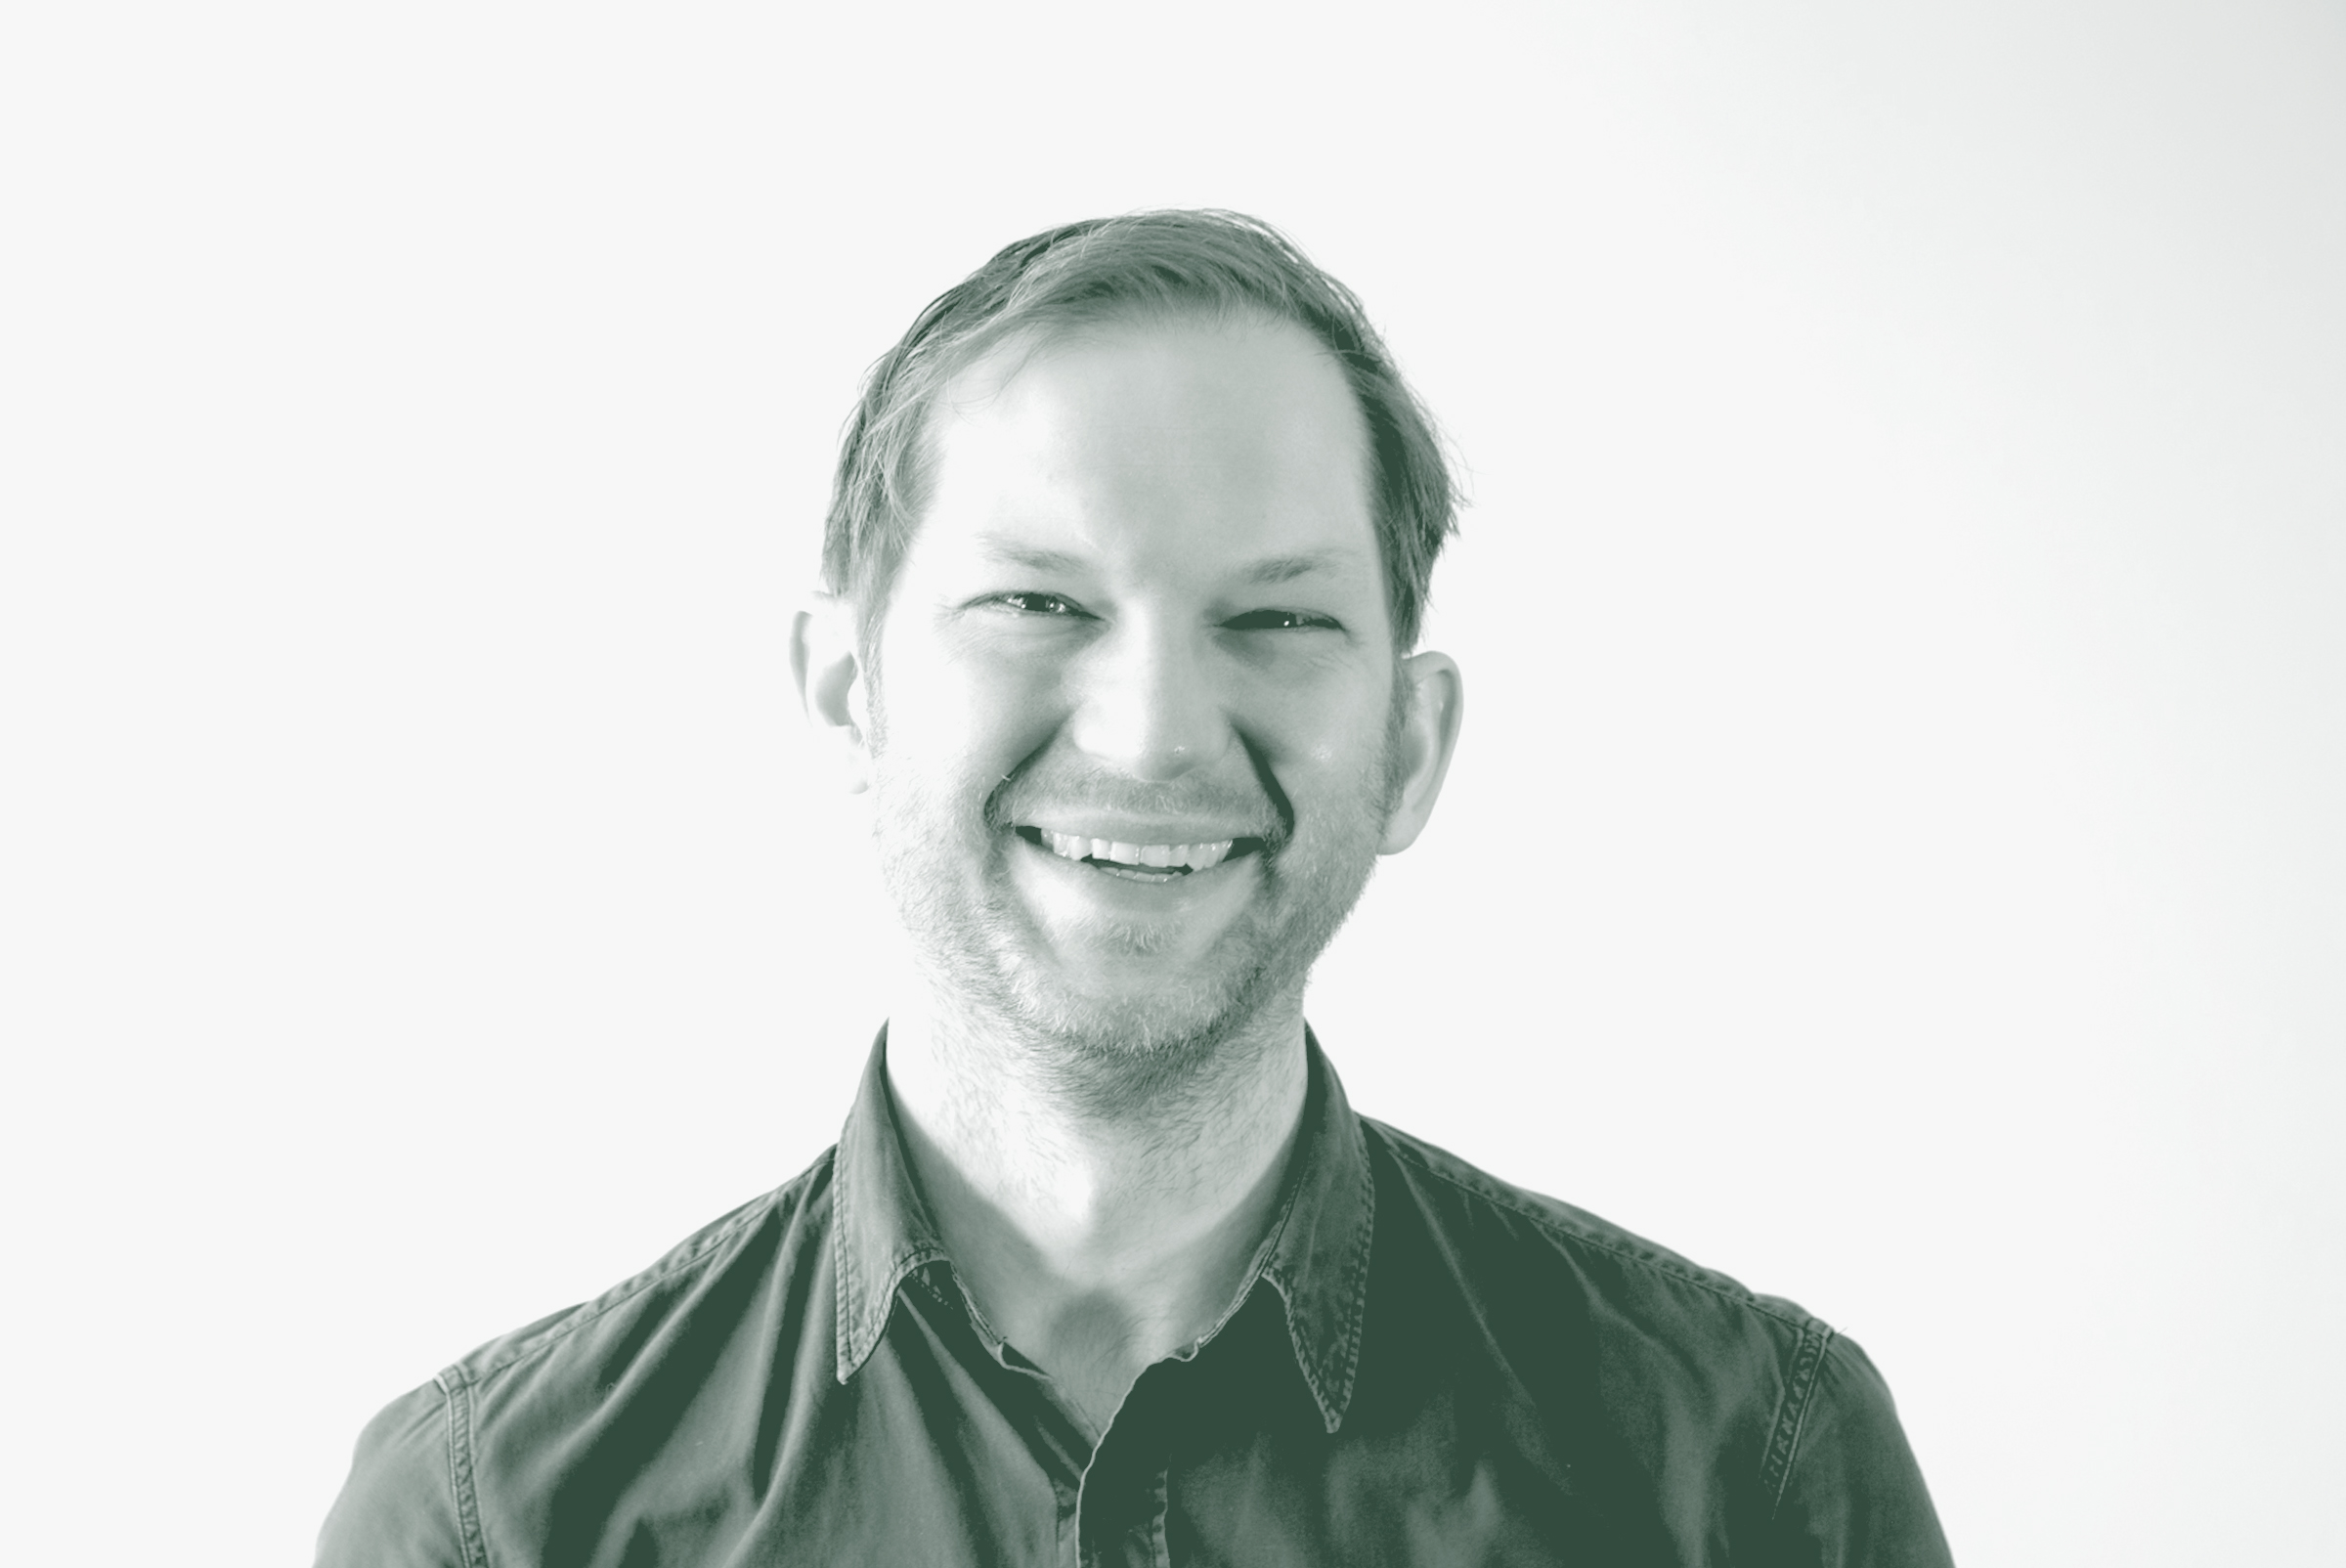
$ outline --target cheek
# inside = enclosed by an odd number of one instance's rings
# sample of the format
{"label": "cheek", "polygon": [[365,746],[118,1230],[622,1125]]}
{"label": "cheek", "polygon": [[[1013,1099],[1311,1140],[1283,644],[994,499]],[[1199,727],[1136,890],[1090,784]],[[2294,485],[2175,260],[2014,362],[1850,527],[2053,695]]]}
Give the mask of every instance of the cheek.
{"label": "cheek", "polygon": [[1318,775],[1350,778],[1369,767],[1380,767],[1388,743],[1390,693],[1381,683],[1357,677],[1349,680],[1296,681],[1263,686],[1250,694],[1243,727],[1261,752],[1275,764],[1283,763]]}
{"label": "cheek", "polygon": [[1053,727],[1057,682],[1028,663],[970,656],[967,651],[909,637],[893,639],[882,652],[879,693],[885,727],[885,750],[897,760],[931,769],[998,777],[1046,741]]}

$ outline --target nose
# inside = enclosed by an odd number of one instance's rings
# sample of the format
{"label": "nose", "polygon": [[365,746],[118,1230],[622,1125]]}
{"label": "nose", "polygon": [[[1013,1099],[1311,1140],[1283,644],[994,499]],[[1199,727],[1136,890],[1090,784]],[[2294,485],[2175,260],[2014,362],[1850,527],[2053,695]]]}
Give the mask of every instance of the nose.
{"label": "nose", "polygon": [[1084,753],[1129,777],[1161,783],[1220,761],[1233,738],[1210,648],[1201,631],[1134,617],[1093,645],[1079,673],[1071,739]]}

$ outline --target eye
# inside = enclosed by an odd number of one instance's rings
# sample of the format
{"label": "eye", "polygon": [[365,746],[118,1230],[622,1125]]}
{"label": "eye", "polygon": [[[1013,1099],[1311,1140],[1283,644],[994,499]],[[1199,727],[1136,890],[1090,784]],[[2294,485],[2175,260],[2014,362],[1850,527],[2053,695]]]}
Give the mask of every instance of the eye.
{"label": "eye", "polygon": [[1337,623],[1327,617],[1292,610],[1263,609],[1244,613],[1224,623],[1226,629],[1242,632],[1301,630],[1339,630]]}
{"label": "eye", "polygon": [[1086,613],[1072,601],[1055,593],[1031,590],[1020,590],[994,595],[993,602],[1023,614],[1066,618],[1081,617]]}

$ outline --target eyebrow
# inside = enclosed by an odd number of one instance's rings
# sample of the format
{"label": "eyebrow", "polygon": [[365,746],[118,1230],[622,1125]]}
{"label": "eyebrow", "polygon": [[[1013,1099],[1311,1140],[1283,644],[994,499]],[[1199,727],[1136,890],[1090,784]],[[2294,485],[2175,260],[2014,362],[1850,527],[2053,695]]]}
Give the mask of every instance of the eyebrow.
{"label": "eyebrow", "polygon": [[1253,563],[1242,574],[1246,581],[1259,584],[1285,583],[1321,570],[1341,567],[1347,563],[1349,552],[1331,549],[1325,549],[1266,558]]}
{"label": "eyebrow", "polygon": [[[1263,558],[1247,565],[1239,575],[1244,582],[1267,585],[1286,583],[1322,570],[1341,568],[1349,563],[1350,551],[1323,549]],[[1029,546],[992,535],[980,537],[979,547],[988,558],[1045,573],[1075,572],[1084,565],[1080,558],[1066,552]]]}
{"label": "eyebrow", "polygon": [[1075,556],[1064,552],[1024,546],[996,536],[980,536],[978,543],[982,553],[988,558],[1045,573],[1070,572],[1078,569],[1081,563]]}

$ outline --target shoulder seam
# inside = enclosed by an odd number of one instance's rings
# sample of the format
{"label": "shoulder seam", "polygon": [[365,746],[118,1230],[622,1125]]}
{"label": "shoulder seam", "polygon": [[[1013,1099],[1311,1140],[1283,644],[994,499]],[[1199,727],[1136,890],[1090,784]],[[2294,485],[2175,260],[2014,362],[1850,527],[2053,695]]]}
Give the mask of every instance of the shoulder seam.
{"label": "shoulder seam", "polygon": [[1831,1328],[1817,1325],[1815,1331],[1804,1333],[1790,1373],[1761,1472],[1761,1489],[1768,1499],[1769,1515],[1772,1520],[1780,1512],[1821,1370],[1822,1362],[1837,1334]]}
{"label": "shoulder seam", "polygon": [[1833,1330],[1811,1316],[1794,1317],[1740,1285],[1733,1287],[1694,1264],[1646,1254],[1612,1238],[1576,1227],[1530,1204],[1514,1194],[1489,1190],[1431,1163],[1412,1143],[1407,1134],[1365,1115],[1359,1119],[1386,1135],[1382,1141],[1395,1157],[1462,1194],[1519,1215],[1552,1237],[1596,1247],[1624,1261],[1695,1285],[1730,1303],[1751,1309],[1806,1336],[1821,1328],[1829,1335]]}
{"label": "shoulder seam", "polygon": [[449,1483],[466,1568],[489,1568],[474,1484],[471,1386],[458,1368],[452,1367],[435,1377],[442,1391],[448,1433]]}

